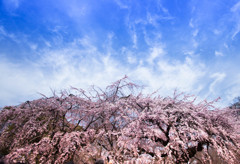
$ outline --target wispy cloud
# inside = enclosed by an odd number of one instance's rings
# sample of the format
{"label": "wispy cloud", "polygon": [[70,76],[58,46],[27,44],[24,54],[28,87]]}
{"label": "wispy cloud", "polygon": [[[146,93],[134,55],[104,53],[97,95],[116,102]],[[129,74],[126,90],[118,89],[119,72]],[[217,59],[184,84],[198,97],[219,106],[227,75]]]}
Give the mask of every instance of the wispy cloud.
{"label": "wispy cloud", "polygon": [[11,11],[12,11],[18,8],[21,2],[22,1],[24,0],[3,0],[3,3],[6,8]]}
{"label": "wispy cloud", "polygon": [[231,9],[232,12],[237,12],[240,8],[240,2],[238,2],[235,4],[234,5]]}
{"label": "wispy cloud", "polygon": [[224,56],[222,52],[219,51],[215,51],[215,56]]}
{"label": "wispy cloud", "polygon": [[153,14],[149,12],[147,12],[147,23],[152,25],[156,27],[158,26],[159,22],[159,21],[164,20],[171,20],[175,18],[170,15],[169,14],[165,16],[166,15],[161,15]]}
{"label": "wispy cloud", "polygon": [[[10,61],[6,60],[0,62],[0,72],[3,80],[1,80],[0,85],[1,94],[0,100],[1,98],[0,106],[13,104],[20,103],[19,101],[25,101],[36,97],[36,93],[39,92],[49,95],[50,93],[50,88],[58,90],[70,88],[68,87],[73,86],[86,88],[90,85],[96,84],[102,87],[107,84],[116,80],[124,76],[124,73],[127,73],[126,68],[122,66],[115,60],[107,56],[103,56],[103,55],[99,53],[95,54],[95,49],[82,51],[73,47],[67,47],[62,49],[56,50],[45,50],[42,55],[40,59],[34,62],[25,61],[24,63],[20,64],[16,64]],[[91,69],[88,69],[90,65]],[[18,99],[20,95],[21,99]]]}
{"label": "wispy cloud", "polygon": [[225,75],[227,74],[218,72],[213,74],[211,76],[209,76],[215,80],[210,84],[209,89],[209,94],[212,93],[214,93],[216,89],[215,88],[217,84],[218,83],[219,83],[224,80],[224,78],[227,76]]}
{"label": "wispy cloud", "polygon": [[4,26],[1,26],[0,24],[0,40],[1,38],[1,37],[5,37],[10,39],[16,42],[18,42],[18,41],[15,34],[11,33],[9,33],[9,32],[5,30]]}
{"label": "wispy cloud", "polygon": [[230,89],[226,90],[225,94],[226,96],[225,99],[226,97],[226,102],[232,102],[233,98],[239,97],[240,89],[240,73],[236,74],[235,73],[235,78],[231,79],[231,81],[229,81],[228,86],[229,84],[229,88]]}
{"label": "wispy cloud", "polygon": [[129,8],[127,4],[126,4],[121,0],[114,0],[115,2],[120,8],[124,9],[128,9]]}
{"label": "wispy cloud", "polygon": [[189,22],[189,26],[192,28],[194,28],[193,19],[191,18]]}
{"label": "wispy cloud", "polygon": [[199,31],[198,29],[195,29],[192,34],[194,38],[195,37],[198,35]]}
{"label": "wispy cloud", "polygon": [[[125,74],[142,83],[147,86],[146,93],[160,88],[163,95],[167,95],[173,90],[177,88],[184,91],[199,92],[198,80],[204,75],[204,67],[198,64],[188,56],[184,62],[176,61],[172,63],[170,59],[164,54],[166,53],[162,45],[150,48],[150,51],[145,53],[146,59],[140,59],[135,55],[128,48],[124,48],[122,51],[127,54],[128,65],[122,63],[113,56],[109,55],[106,51],[102,52],[94,45],[89,37],[85,36],[86,37],[76,39],[71,43],[60,49],[50,49],[46,46],[45,50],[39,50],[40,58],[35,61],[25,61],[19,64],[16,64],[6,59],[0,63],[2,78],[0,85],[0,89],[3,91],[0,98],[2,101],[0,105],[5,105],[16,104],[20,101],[36,98],[38,92],[48,95],[50,94],[50,88],[58,90],[64,89],[73,86],[87,88],[87,86],[95,84],[102,87],[124,76]],[[111,34],[104,43],[105,50],[112,50],[111,40]]]}
{"label": "wispy cloud", "polygon": [[[25,61],[18,64],[6,59],[0,61],[0,72],[1,76],[0,87],[1,92],[0,97],[0,106],[16,104],[29,99],[33,99],[39,97],[36,92],[40,92],[49,96],[51,95],[50,88],[57,90],[66,89],[72,86],[86,88],[90,85],[96,85],[103,87],[113,82],[126,75],[135,81],[147,86],[143,93],[149,93],[158,89],[162,96],[166,96],[171,95],[174,89],[188,93],[197,95],[203,99],[207,97],[216,98],[215,90],[221,86],[221,82],[225,80],[226,74],[211,70],[212,74],[208,75],[209,69],[206,65],[193,55],[186,56],[184,60],[172,59],[167,53],[164,46],[152,47],[144,56],[147,58],[139,58],[136,54],[132,53],[131,48],[126,47],[121,50],[123,54],[126,54],[126,60],[128,60],[128,64],[122,62],[112,55],[98,49],[96,45],[92,42],[90,37],[86,36],[85,37],[77,39],[64,47],[55,49],[50,49],[46,46],[44,50],[39,50],[40,59],[33,61]],[[104,43],[106,49],[113,49],[107,40],[111,39],[110,35]],[[236,88],[235,84],[227,90],[231,90],[234,86]],[[209,81],[212,83],[208,86]]]}
{"label": "wispy cloud", "polygon": [[[58,90],[65,89],[71,86],[86,88],[93,84],[103,87],[112,82],[126,75],[138,83],[146,85],[145,94],[159,89],[161,96],[171,95],[174,89],[197,95],[202,99],[207,98],[213,99],[222,96],[224,106],[239,93],[240,76],[238,72],[239,68],[239,54],[238,39],[240,23],[240,2],[234,3],[226,0],[222,3],[213,1],[190,1],[181,3],[158,0],[154,1],[121,0],[109,1],[98,1],[94,3],[88,1],[68,0],[61,0],[57,3],[53,0],[49,0],[48,8],[43,0],[36,4],[21,0],[3,0],[4,7],[0,9],[3,13],[0,17],[1,22],[0,29],[0,72],[1,76],[0,87],[0,106],[17,104],[28,99],[38,98],[37,91],[50,96],[50,88]],[[11,12],[15,13],[20,15],[12,15]],[[22,15],[25,19],[19,19]]]}
{"label": "wispy cloud", "polygon": [[234,6],[230,9],[233,14],[234,18],[236,22],[235,30],[234,31],[232,35],[232,38],[233,40],[240,31],[240,2],[236,2],[238,3],[234,4]]}
{"label": "wispy cloud", "polygon": [[163,45],[158,45],[160,46],[152,47],[150,50],[150,54],[147,60],[150,65],[152,65],[155,59],[163,56],[165,53],[164,48],[163,50]]}

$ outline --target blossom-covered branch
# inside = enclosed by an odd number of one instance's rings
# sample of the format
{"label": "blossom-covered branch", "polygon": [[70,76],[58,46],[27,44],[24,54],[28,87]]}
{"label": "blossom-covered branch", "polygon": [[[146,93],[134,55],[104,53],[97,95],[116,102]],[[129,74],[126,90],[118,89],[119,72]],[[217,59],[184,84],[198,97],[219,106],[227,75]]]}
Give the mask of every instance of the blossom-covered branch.
{"label": "blossom-covered branch", "polygon": [[240,159],[239,144],[239,134],[236,127],[237,125],[231,120],[236,120],[233,114],[229,114],[228,109],[220,109],[214,108],[213,103],[204,101],[199,103],[195,103],[195,99],[186,95],[175,93],[173,97],[162,97],[158,95],[144,95],[138,90],[139,86],[129,81],[128,77],[124,77],[106,88],[106,90],[94,87],[88,92],[81,89],[72,88],[77,94],[63,92],[59,95],[55,94],[51,98],[44,97],[40,99],[32,101],[28,101],[17,106],[13,106],[5,107],[0,113],[0,152],[2,159],[7,163],[55,163],[57,164],[71,161],[75,163],[94,163],[100,159],[106,162],[119,163],[133,162],[150,163],[190,163],[199,162],[203,163],[214,162],[218,160],[224,161],[227,163],[237,163]]}

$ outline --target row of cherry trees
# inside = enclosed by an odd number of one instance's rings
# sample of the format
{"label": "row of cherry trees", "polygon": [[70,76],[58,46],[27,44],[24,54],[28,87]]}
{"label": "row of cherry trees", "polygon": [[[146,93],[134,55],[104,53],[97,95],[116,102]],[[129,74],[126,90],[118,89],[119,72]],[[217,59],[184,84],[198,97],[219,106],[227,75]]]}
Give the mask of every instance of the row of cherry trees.
{"label": "row of cherry trees", "polygon": [[214,102],[207,102],[195,103],[193,97],[175,93],[173,97],[161,97],[155,94],[145,96],[141,92],[138,86],[130,82],[126,76],[106,88],[106,90],[94,87],[88,92],[81,89],[72,88],[75,94],[71,94],[65,91],[58,95],[54,94],[51,98],[44,97],[40,99],[23,103],[18,106],[13,106],[5,107],[0,113],[0,152],[2,159],[5,163],[55,163],[57,164],[70,162],[79,163],[94,163],[100,159],[106,162],[119,163],[192,163],[196,162],[203,163],[212,163],[216,160],[227,163],[236,163],[240,158],[240,154],[239,150],[240,146],[238,129],[240,128],[239,121],[234,114],[238,110],[222,109],[216,109],[213,105]]}

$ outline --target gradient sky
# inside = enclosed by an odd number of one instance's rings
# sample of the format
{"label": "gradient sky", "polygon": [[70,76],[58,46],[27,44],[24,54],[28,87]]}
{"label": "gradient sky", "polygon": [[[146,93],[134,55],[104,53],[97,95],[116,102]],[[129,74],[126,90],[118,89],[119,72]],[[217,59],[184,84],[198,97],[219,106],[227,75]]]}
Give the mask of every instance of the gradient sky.
{"label": "gradient sky", "polygon": [[51,96],[51,90],[69,89],[70,86],[81,88],[87,88],[90,84],[104,87],[126,75],[135,82],[146,86],[144,92],[149,93],[158,89],[161,96],[173,95],[174,89],[196,95],[201,100],[205,99],[212,100],[221,97],[219,104],[223,106],[229,105],[236,96],[240,96],[240,1],[234,0],[106,0],[0,0],[0,106],[15,105],[28,100],[32,100],[40,97],[39,92]]}

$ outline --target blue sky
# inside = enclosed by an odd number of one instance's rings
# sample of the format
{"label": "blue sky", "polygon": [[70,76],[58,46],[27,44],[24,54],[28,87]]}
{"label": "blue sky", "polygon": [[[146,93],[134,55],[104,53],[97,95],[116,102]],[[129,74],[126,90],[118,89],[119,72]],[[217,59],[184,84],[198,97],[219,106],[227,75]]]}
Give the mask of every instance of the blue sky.
{"label": "blue sky", "polygon": [[35,99],[40,97],[37,92],[51,96],[51,90],[69,89],[70,86],[85,88],[92,84],[103,87],[127,75],[135,82],[146,86],[144,93],[149,93],[158,89],[162,96],[172,95],[174,89],[196,95],[201,100],[205,99],[210,100],[220,97],[222,98],[218,105],[225,106],[232,102],[233,98],[240,95],[240,1],[233,0],[137,0],[20,0],[0,0],[0,106],[11,105],[16,105],[27,100]]}

